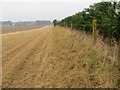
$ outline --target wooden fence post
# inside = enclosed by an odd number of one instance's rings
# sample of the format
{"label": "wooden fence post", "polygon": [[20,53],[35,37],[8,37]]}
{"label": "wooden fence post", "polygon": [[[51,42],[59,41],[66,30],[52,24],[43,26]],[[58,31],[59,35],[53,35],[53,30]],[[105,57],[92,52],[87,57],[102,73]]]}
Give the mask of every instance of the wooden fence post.
{"label": "wooden fence post", "polygon": [[71,30],[73,28],[73,24],[71,22]]}
{"label": "wooden fence post", "polygon": [[96,25],[96,20],[93,20],[92,22],[93,26],[93,30],[92,35],[93,33],[94,42],[96,42],[97,36],[96,38],[97,34],[97,30]]}
{"label": "wooden fence post", "polygon": [[64,23],[64,28],[65,26],[65,21]]}

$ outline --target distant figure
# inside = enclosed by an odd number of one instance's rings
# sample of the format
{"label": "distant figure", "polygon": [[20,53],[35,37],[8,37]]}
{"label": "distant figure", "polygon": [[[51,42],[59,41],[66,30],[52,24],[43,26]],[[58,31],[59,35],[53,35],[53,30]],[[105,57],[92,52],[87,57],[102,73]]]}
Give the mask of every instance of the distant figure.
{"label": "distant figure", "polygon": [[54,26],[58,25],[57,24],[57,22],[56,18],[53,22]]}

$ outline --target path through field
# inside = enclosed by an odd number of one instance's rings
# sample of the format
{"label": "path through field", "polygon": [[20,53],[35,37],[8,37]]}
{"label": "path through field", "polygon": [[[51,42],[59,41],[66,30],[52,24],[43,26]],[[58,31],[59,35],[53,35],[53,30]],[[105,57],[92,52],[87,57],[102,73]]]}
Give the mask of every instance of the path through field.
{"label": "path through field", "polygon": [[[89,76],[93,69],[89,69],[90,65],[86,66],[88,61],[88,62],[93,64],[92,62],[100,58],[94,53],[96,52],[91,52],[90,47],[83,48],[86,46],[81,42],[81,40],[80,39],[71,34],[72,33],[68,30],[64,30],[63,28],[50,26],[45,26],[45,27],[31,31],[25,31],[16,33],[4,34],[3,35],[3,63],[3,87],[5,88],[9,87],[10,88],[39,88],[43,87],[47,88],[52,87],[63,87],[61,88],[68,87],[94,87],[102,83],[102,80],[97,79],[96,81],[98,82],[97,84],[91,81],[92,80],[90,76]],[[99,62],[101,62],[101,58],[100,60]],[[98,64],[99,67],[99,63]]]}

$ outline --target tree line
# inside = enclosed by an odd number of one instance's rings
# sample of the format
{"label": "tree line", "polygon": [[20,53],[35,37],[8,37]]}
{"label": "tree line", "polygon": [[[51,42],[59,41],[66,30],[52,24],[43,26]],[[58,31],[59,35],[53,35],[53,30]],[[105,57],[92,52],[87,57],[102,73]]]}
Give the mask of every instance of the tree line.
{"label": "tree line", "polygon": [[113,2],[102,2],[96,3],[92,5],[88,6],[90,7],[83,10],[84,11],[79,12],[74,15],[67,17],[66,18],[62,20],[57,23],[58,25],[63,26],[72,27],[74,29],[84,31],[87,33],[92,33],[92,20],[97,20],[97,30],[99,30],[99,35],[103,36],[105,38],[115,38],[118,42],[120,39],[120,2],[115,2],[115,1]]}
{"label": "tree line", "polygon": [[39,20],[35,20],[37,21],[20,21],[16,22],[8,21],[0,21],[0,25],[4,25],[15,26],[22,26],[35,25],[51,25],[53,23],[51,21],[47,20],[41,20],[43,21]]}

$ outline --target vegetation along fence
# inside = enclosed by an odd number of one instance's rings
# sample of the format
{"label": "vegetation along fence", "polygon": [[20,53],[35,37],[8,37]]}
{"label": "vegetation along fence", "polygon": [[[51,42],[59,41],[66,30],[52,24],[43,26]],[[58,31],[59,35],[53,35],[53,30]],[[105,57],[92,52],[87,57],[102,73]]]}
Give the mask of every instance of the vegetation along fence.
{"label": "vegetation along fence", "polygon": [[83,11],[75,14],[76,15],[70,16],[62,20],[57,23],[58,25],[63,26],[72,27],[74,29],[85,31],[87,33],[92,33],[93,29],[92,24],[93,26],[93,22],[91,21],[95,20],[97,21],[96,24],[97,22],[96,28],[97,26],[97,30],[99,30],[99,35],[103,36],[105,38],[113,38],[117,41],[119,41],[120,39],[120,2],[115,2],[116,1],[112,2],[103,2],[95,3],[94,5],[90,5],[89,8],[84,9]]}

